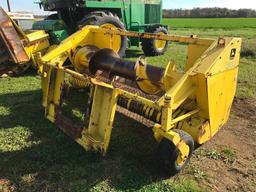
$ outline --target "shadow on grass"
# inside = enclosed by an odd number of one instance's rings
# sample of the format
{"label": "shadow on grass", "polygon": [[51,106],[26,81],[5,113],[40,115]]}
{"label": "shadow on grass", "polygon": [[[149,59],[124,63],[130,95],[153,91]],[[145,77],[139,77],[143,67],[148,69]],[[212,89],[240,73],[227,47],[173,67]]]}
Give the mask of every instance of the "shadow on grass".
{"label": "shadow on grass", "polygon": [[34,69],[31,65],[31,67],[21,74],[17,75],[9,75],[13,78],[18,77],[25,77],[29,76],[33,77],[38,75],[38,73],[36,69]]}
{"label": "shadow on grass", "polygon": [[143,52],[139,49],[127,49],[126,52],[126,57],[124,58],[136,58],[136,59],[143,55]]}
{"label": "shadow on grass", "polygon": [[[43,109],[41,106],[41,90],[1,95],[0,96],[0,102],[1,106],[8,108],[10,112],[8,115],[0,116],[0,129],[5,130],[10,134],[15,133],[16,137],[12,137],[14,144],[25,129],[32,133],[24,141],[31,144],[20,150],[12,150],[4,152],[0,152],[0,178],[4,178],[10,180],[19,191],[87,191],[93,187],[97,189],[108,185],[105,190],[110,187],[117,190],[136,190],[153,182],[164,179],[164,175],[158,169],[155,153],[157,145],[153,138],[150,130],[142,125],[119,114],[117,114],[111,140],[109,154],[105,157],[91,152],[87,152],[70,138],[66,136],[52,124],[43,116]],[[16,128],[21,126],[21,130]]]}

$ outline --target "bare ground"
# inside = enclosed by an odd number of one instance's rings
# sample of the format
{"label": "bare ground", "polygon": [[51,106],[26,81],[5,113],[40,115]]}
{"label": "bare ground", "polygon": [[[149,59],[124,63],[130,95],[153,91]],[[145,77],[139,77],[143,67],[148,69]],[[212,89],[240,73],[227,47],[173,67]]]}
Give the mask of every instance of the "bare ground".
{"label": "bare ground", "polygon": [[256,118],[256,99],[247,99],[243,100],[239,99],[235,99],[235,100],[229,122],[218,133],[215,137],[203,146],[199,148],[191,162],[191,166],[201,171],[195,171],[199,178],[200,185],[204,186],[211,191],[240,191],[251,192],[256,191]]}

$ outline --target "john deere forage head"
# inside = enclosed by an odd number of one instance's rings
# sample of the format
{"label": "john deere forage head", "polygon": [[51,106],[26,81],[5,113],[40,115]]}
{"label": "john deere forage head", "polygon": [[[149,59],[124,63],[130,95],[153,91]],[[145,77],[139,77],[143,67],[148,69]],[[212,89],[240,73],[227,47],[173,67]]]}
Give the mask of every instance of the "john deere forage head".
{"label": "john deere forage head", "polygon": [[[74,139],[87,150],[99,151],[103,154],[107,153],[116,111],[145,125],[152,128],[153,135],[159,143],[158,157],[163,169],[172,175],[183,169],[188,162],[194,150],[194,143],[203,144],[214,136],[227,121],[236,90],[238,69],[240,56],[241,38],[221,38],[217,40],[207,39],[201,39],[193,36],[189,37],[162,35],[147,33],[130,32],[119,30],[111,30],[103,28],[88,26],[75,33],[50,52],[39,59],[43,67],[42,87],[43,91],[43,102],[46,117],[53,122],[68,135]],[[143,56],[134,61],[124,60],[119,57],[113,45],[115,36],[140,37],[138,38],[163,40],[187,44],[187,58],[183,72],[176,72],[174,62],[169,62],[165,69],[153,66],[147,63]],[[85,83],[90,91],[89,97],[85,96],[81,101],[87,103],[83,121],[79,123],[63,113],[63,109],[67,103],[68,88],[67,75]],[[75,70],[62,66],[67,59],[75,66]]]}

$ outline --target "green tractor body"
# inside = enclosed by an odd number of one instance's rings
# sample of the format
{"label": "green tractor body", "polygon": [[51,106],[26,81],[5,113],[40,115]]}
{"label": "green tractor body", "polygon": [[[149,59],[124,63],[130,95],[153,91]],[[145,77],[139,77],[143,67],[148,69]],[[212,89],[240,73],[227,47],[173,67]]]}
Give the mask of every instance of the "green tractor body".
{"label": "green tractor body", "polygon": [[[159,32],[159,30],[155,30],[152,28],[168,28],[161,25],[162,11],[162,0],[41,0],[40,5],[45,11],[52,11],[57,13],[50,15],[46,20],[37,22],[34,25],[34,29],[42,29],[49,30],[49,25],[53,24],[57,25],[55,30],[53,26],[50,34],[55,42],[60,42],[65,37],[64,35],[72,33],[79,29],[80,26],[91,24],[98,25],[102,25],[109,22],[117,27],[131,31],[144,32],[152,32],[156,31]],[[140,46],[140,40],[136,39],[129,39],[129,46]],[[60,30],[58,22],[52,23],[52,20],[62,20],[66,27],[65,29],[64,24]],[[158,55],[165,51],[166,47],[158,50],[159,53],[153,53],[148,55]],[[125,39],[122,40],[123,52],[128,45],[124,42]],[[151,41],[152,45],[148,45],[150,48],[154,47]],[[162,32],[166,33],[167,29]],[[63,30],[67,31],[66,34]]]}

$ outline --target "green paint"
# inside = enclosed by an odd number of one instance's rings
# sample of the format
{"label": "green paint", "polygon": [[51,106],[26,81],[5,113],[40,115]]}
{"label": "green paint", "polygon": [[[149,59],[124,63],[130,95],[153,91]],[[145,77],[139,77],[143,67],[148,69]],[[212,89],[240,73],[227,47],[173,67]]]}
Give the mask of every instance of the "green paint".
{"label": "green paint", "polygon": [[161,0],[125,0],[127,1],[120,0],[112,1],[114,0],[97,1],[93,0],[89,0],[85,2],[85,8],[90,9],[100,8],[105,10],[112,9],[111,12],[113,12],[119,16],[121,18],[125,25],[127,30],[130,30],[143,32],[145,27],[145,24],[153,24],[160,23],[161,20],[162,4]]}
{"label": "green paint", "polygon": [[[87,0],[79,4],[75,3],[74,4],[75,0],[41,0],[41,4],[42,4],[45,10],[52,11],[57,11],[63,20],[69,27],[68,29],[74,33],[77,29],[77,25],[85,15],[93,11],[109,11],[116,15],[121,19],[125,26],[127,30],[131,31],[144,32],[146,27],[152,25],[161,23],[162,13],[162,0],[100,0],[102,1],[94,0]],[[130,41],[131,45],[139,46],[140,40],[136,38],[131,38]],[[52,23],[51,22],[43,23],[43,29],[47,30]],[[68,11],[67,7],[68,8],[73,7],[72,11]],[[75,6],[79,7],[79,9],[75,9]],[[63,30],[61,29],[54,29],[57,30]]]}
{"label": "green paint", "polygon": [[33,29],[41,30],[52,31],[56,31],[66,29],[66,27],[65,23],[61,20],[41,20],[43,21],[38,21],[33,24]]}
{"label": "green paint", "polygon": [[50,35],[51,39],[50,39],[52,44],[59,44],[65,39],[69,36],[66,30],[60,30],[56,31],[50,32]]}
{"label": "green paint", "polygon": [[159,24],[161,20],[162,14],[162,0],[104,0],[100,1],[96,0],[87,0],[83,2],[85,3],[75,5],[80,8],[79,10],[83,9],[83,13],[79,14],[77,10],[65,13],[64,12],[63,8],[74,8],[74,0],[51,0],[49,1],[41,0],[41,4],[42,4],[45,10],[53,11],[57,11],[65,16],[70,15],[68,19],[73,18],[70,20],[63,18],[63,19],[67,24],[69,26],[76,26],[79,21],[83,18],[83,16],[92,11],[102,10],[109,11],[118,16],[122,20],[125,25],[127,30],[131,30],[143,32],[146,25],[151,24]]}
{"label": "green paint", "polygon": [[38,21],[34,23],[33,28],[33,29],[38,30],[44,30],[48,32],[50,36],[50,40],[51,44],[58,44],[69,36],[68,30],[66,25],[65,24],[62,20],[41,20],[43,21]]}

